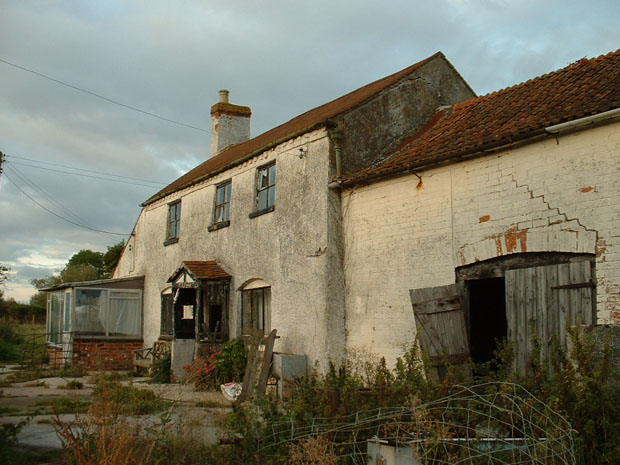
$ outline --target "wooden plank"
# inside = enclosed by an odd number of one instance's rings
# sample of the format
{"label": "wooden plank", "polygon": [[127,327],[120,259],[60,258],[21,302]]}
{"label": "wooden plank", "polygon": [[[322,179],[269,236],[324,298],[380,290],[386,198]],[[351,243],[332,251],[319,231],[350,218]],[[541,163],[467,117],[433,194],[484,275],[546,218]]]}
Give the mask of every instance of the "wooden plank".
{"label": "wooden plank", "polygon": [[[557,333],[559,342],[562,347],[566,347],[567,333],[566,334],[567,321],[570,317],[570,298],[568,291],[558,292],[558,333]],[[562,286],[563,285],[570,284],[570,270],[568,264],[557,265],[558,273],[558,285]]]}
{"label": "wooden plank", "polygon": [[549,361],[549,348],[547,330],[548,320],[547,316],[548,312],[547,305],[547,274],[542,270],[537,268],[536,270],[536,310],[537,314],[536,331],[540,346],[541,351],[540,355],[543,362]]}
{"label": "wooden plank", "polygon": [[462,307],[462,298],[464,290],[463,282],[450,285],[430,288],[411,290],[410,295],[417,328],[417,335],[421,350],[427,352],[431,359],[435,368],[434,375],[437,379],[441,367],[448,361],[455,361],[455,367],[461,371],[472,374],[468,363],[462,363],[464,353],[469,360],[469,345],[464,313]]}
{"label": "wooden plank", "polygon": [[262,358],[257,379],[256,393],[257,397],[262,397],[265,393],[268,379],[271,368],[274,343],[275,342],[277,330],[274,328],[264,342],[264,347],[262,351]]}

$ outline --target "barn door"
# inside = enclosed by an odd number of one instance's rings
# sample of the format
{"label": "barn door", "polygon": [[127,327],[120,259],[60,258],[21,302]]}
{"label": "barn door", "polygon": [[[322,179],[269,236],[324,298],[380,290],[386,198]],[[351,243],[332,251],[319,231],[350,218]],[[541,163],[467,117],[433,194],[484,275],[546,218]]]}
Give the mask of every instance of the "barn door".
{"label": "barn door", "polygon": [[417,335],[421,350],[428,353],[433,367],[433,375],[436,380],[444,378],[446,372],[446,364],[454,366],[456,370],[467,378],[471,378],[471,369],[469,363],[469,346],[463,308],[463,302],[464,288],[462,282],[450,285],[423,289],[411,290],[410,294],[417,328]]}
{"label": "barn door", "polygon": [[522,374],[527,374],[529,357],[537,340],[540,347],[541,360],[546,361],[551,370],[550,356],[554,336],[562,347],[566,347],[567,328],[578,324],[589,325],[595,321],[595,304],[594,293],[595,287],[592,274],[592,263],[588,261],[577,262],[509,270],[505,271],[506,309],[508,328],[508,338],[513,344],[515,351],[515,369]]}

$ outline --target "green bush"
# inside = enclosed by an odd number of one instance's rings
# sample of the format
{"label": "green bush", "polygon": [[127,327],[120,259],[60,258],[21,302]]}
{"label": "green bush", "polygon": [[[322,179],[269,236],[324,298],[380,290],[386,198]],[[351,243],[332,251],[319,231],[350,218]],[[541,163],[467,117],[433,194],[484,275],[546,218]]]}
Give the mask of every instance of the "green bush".
{"label": "green bush", "polygon": [[6,320],[0,320],[0,361],[18,361],[21,355],[20,345],[24,343],[24,339],[17,331],[16,326],[12,321]]}
{"label": "green bush", "polygon": [[166,354],[158,359],[154,361],[151,372],[151,377],[150,381],[153,383],[166,384],[171,382],[172,375],[171,368],[171,358],[170,354]]}
{"label": "green bush", "polygon": [[240,382],[243,380],[246,363],[246,357],[244,345],[241,339],[234,339],[223,344],[220,353],[215,360],[216,377],[218,383],[234,382]]}

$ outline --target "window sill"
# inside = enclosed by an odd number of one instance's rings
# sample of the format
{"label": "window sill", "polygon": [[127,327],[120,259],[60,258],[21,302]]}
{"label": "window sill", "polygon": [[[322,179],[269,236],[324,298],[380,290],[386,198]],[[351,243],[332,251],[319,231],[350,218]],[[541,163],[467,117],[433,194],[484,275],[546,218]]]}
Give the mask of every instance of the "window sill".
{"label": "window sill", "polygon": [[178,237],[174,237],[176,238],[170,238],[163,242],[163,245],[166,246],[177,243],[179,241]]}
{"label": "window sill", "polygon": [[249,218],[254,218],[273,211],[275,210],[275,206],[270,206],[270,207],[260,210],[253,212],[249,214]]}
{"label": "window sill", "polygon": [[228,220],[229,221],[225,221],[218,223],[216,223],[212,225],[207,228],[209,232],[215,231],[229,226],[230,225],[230,221]]}

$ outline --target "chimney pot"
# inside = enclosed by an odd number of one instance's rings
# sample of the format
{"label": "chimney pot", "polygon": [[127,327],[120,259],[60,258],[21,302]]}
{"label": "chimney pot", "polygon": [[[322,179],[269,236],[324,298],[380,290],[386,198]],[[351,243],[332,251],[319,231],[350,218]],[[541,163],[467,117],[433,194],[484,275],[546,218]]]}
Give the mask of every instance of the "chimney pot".
{"label": "chimney pot", "polygon": [[229,91],[225,89],[223,89],[219,91],[219,102],[222,103],[229,103]]}

